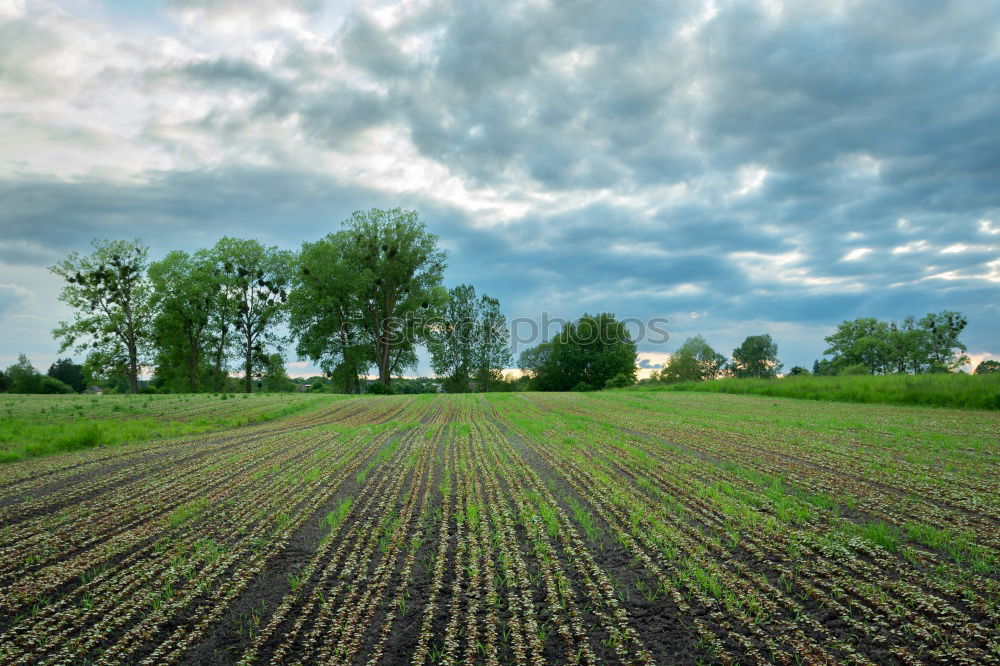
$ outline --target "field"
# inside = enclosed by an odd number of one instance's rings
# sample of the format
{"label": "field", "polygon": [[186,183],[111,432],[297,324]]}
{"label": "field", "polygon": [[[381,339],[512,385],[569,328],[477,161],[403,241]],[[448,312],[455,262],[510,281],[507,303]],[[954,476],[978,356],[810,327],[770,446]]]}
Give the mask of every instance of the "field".
{"label": "field", "polygon": [[974,375],[952,374],[831,376],[795,376],[778,379],[738,379],[730,378],[708,381],[644,385],[635,390],[670,391],[697,391],[739,394],[748,394],[814,400],[830,400],[865,403],[932,406],[968,409],[1000,409],[1000,373]]}
{"label": "field", "polygon": [[[174,663],[339,664],[1000,663],[1000,414],[698,393],[617,391],[588,394],[433,395],[349,398],[326,396],[173,399],[61,398],[66,404],[24,399],[8,405],[8,421],[73,424],[91,414],[109,429],[115,404],[131,405],[160,440],[15,461],[0,467],[0,664]],[[177,432],[202,419],[213,432]]]}
{"label": "field", "polygon": [[274,420],[317,406],[322,399],[286,393],[269,394],[172,395],[152,396],[110,395],[106,396],[24,395],[11,394],[0,396],[0,463],[81,449],[214,431]]}

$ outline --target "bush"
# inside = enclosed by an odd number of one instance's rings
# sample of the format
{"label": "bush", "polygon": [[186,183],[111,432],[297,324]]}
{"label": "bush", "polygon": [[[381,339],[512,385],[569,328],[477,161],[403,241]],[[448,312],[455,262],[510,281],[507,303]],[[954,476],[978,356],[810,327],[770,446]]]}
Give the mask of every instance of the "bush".
{"label": "bush", "polygon": [[573,387],[572,391],[577,392],[584,392],[593,391],[594,389],[590,384],[581,381],[577,385]]}
{"label": "bush", "polygon": [[616,388],[625,388],[632,385],[633,381],[623,373],[619,373],[605,382],[605,388],[611,389]]}
{"label": "bush", "polygon": [[392,388],[379,380],[377,380],[368,384],[365,393],[379,395],[391,395],[395,393]]}
{"label": "bush", "polygon": [[75,392],[71,386],[60,380],[49,376],[41,376],[40,381],[39,392],[43,394],[70,394]]}
{"label": "bush", "polygon": [[872,375],[871,371],[869,367],[863,364],[857,364],[844,367],[838,374],[844,376],[855,376]]}

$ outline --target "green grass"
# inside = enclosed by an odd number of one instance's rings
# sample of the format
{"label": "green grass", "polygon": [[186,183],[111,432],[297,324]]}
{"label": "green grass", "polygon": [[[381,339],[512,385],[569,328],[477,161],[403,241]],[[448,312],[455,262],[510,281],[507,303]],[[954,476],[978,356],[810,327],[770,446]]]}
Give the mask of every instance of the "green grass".
{"label": "green grass", "polygon": [[739,394],[749,394],[800,399],[868,403],[946,407],[966,409],[1000,409],[1000,374],[976,375],[952,374],[930,374],[925,375],[851,376],[800,376],[769,380],[759,379],[725,379],[702,382],[688,382],[666,385],[646,385],[625,390],[659,391],[694,391]]}
{"label": "green grass", "polygon": [[97,398],[82,395],[68,396],[0,396],[0,464],[101,446],[111,446],[211,432],[281,419],[328,404],[339,397],[290,394],[254,394],[236,404],[224,402],[214,394],[175,396],[104,396]]}

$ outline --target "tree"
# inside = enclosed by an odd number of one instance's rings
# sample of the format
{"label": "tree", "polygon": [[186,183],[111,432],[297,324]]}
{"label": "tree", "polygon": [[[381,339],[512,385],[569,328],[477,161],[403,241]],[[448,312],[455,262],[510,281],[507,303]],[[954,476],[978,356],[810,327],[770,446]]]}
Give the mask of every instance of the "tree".
{"label": "tree", "polygon": [[138,393],[138,375],[149,342],[152,317],[151,290],[145,273],[148,248],[139,241],[93,240],[94,252],[87,257],[72,252],[67,259],[53,266],[49,270],[67,281],[58,298],[74,310],[74,321],[61,323],[52,333],[61,343],[60,352],[72,347],[78,351],[92,349],[106,356],[114,356],[126,367],[131,393]]}
{"label": "tree", "polygon": [[0,370],[0,393],[6,392],[10,389],[10,384],[8,376],[5,371]]}
{"label": "tree", "polygon": [[449,392],[464,392],[468,390],[473,367],[476,342],[477,318],[477,307],[475,290],[471,285],[461,284],[448,291],[447,297],[434,317],[428,333],[428,347],[432,357],[432,366],[437,376],[445,376],[444,387]]}
{"label": "tree", "polygon": [[871,317],[842,322],[833,334],[825,338],[830,347],[823,353],[833,356],[829,361],[823,360],[832,375],[849,366],[864,365],[873,374],[939,372],[953,372],[969,361],[964,353],[966,349],[959,336],[967,324],[966,318],[955,311],[928,314],[918,322],[914,317],[908,317],[901,323],[879,321]]}
{"label": "tree", "polygon": [[363,277],[351,262],[349,254],[350,241],[345,232],[339,232],[313,243],[304,243],[298,258],[298,268],[292,279],[292,290],[289,296],[289,324],[292,335],[298,339],[296,351],[300,358],[309,358],[320,365],[343,393],[361,393],[360,375],[366,374],[375,359],[374,348],[361,325],[362,314],[359,294],[365,287]]}
{"label": "tree", "polygon": [[83,371],[83,366],[73,362],[72,359],[67,358],[65,359],[59,359],[49,367],[47,374],[49,377],[57,379],[70,387],[74,391],[78,393],[83,391],[86,387],[86,384]]}
{"label": "tree", "polygon": [[479,300],[477,313],[476,344],[473,355],[474,377],[480,389],[487,392],[503,382],[502,371],[512,363],[512,356],[510,340],[510,330],[505,315],[501,313],[499,300],[484,294]]}
{"label": "tree", "polygon": [[700,334],[686,340],[670,357],[665,365],[655,377],[656,381],[671,383],[687,381],[701,381],[715,379],[721,374],[726,363],[726,357],[713,350]]}
{"label": "tree", "polygon": [[533,380],[537,378],[543,369],[549,362],[552,350],[552,346],[550,342],[545,342],[525,350],[519,355],[518,362],[518,366],[524,374]]}
{"label": "tree", "polygon": [[[377,367],[380,381],[387,387],[391,385],[393,375],[416,364],[415,343],[426,339],[430,315],[447,294],[441,286],[446,253],[437,247],[437,237],[428,231],[415,212],[397,209],[356,211],[343,225],[341,230],[313,244],[304,244],[297,288],[303,291],[296,301],[295,329],[310,341],[300,349],[312,358],[327,357],[347,366],[359,367],[367,361]],[[349,317],[352,322],[342,327]]]}
{"label": "tree", "polygon": [[157,311],[153,324],[156,352],[154,361],[157,378],[168,388],[193,392],[203,388],[212,371],[207,358],[212,342],[210,327],[217,316],[221,300],[221,283],[212,263],[203,255],[194,257],[182,251],[172,251],[162,260],[149,266],[149,276],[153,290],[153,303]]}
{"label": "tree", "polygon": [[118,392],[130,392],[131,384],[129,380],[127,360],[120,350],[114,350],[110,352],[94,350],[84,359],[83,370],[87,385],[95,385]]}
{"label": "tree", "polygon": [[953,372],[969,362],[969,357],[964,353],[968,349],[958,338],[968,323],[967,319],[958,312],[946,310],[939,313],[930,313],[920,320],[919,324],[927,333],[927,349],[928,371],[935,372]]}
{"label": "tree", "polygon": [[41,376],[33,366],[27,356],[23,354],[19,354],[17,363],[9,367],[6,373],[9,384],[9,392],[13,393],[34,394],[41,392]]}
{"label": "tree", "polygon": [[984,360],[978,364],[974,372],[974,374],[980,375],[985,374],[1000,373],[1000,361],[992,360]]}
{"label": "tree", "polygon": [[471,380],[475,381],[479,390],[488,391],[501,380],[502,370],[511,362],[510,335],[505,316],[501,313],[498,299],[484,295],[477,301],[474,287],[470,285],[459,285],[448,292],[448,297],[437,316],[433,317],[427,336],[429,349],[432,355],[432,366],[437,374],[448,376],[445,385],[449,392],[467,392]]}
{"label": "tree", "polygon": [[838,372],[844,367],[860,364],[867,366],[874,373],[887,373],[892,367],[892,355],[889,343],[890,325],[873,318],[862,318],[856,320],[842,322],[833,334],[824,339],[829,345],[824,354],[833,356],[832,362]]}
{"label": "tree", "polygon": [[754,336],[748,336],[739,347],[733,350],[731,368],[735,376],[739,378],[775,378],[780,371],[782,366],[777,357],[778,351],[777,345],[768,333]]}
{"label": "tree", "polygon": [[277,353],[267,355],[262,381],[263,390],[270,392],[287,392],[294,390],[294,384],[288,376],[285,367],[285,361],[283,356]]}
{"label": "tree", "polygon": [[919,373],[926,367],[929,361],[928,354],[929,345],[928,330],[918,325],[914,317],[908,316],[901,323],[891,322],[888,326],[887,340],[882,346],[886,351],[885,372],[893,371],[899,373]]}
{"label": "tree", "polygon": [[267,366],[269,350],[282,342],[275,328],[284,320],[293,260],[292,254],[274,247],[266,247],[258,241],[223,237],[213,248],[210,255],[214,261],[221,303],[218,311],[233,319],[222,319],[221,332],[225,337],[231,320],[234,335],[231,339],[238,347],[244,373],[244,391],[251,393],[254,378],[263,376]]}
{"label": "tree", "polygon": [[636,369],[636,346],[624,324],[617,321],[612,313],[602,313],[598,315],[584,314],[578,321],[566,323],[559,334],[545,347],[545,343],[536,351],[529,350],[521,355],[522,368],[533,373],[533,384],[536,389],[553,391],[582,390],[603,388],[609,380],[621,373],[631,383],[635,383]]}
{"label": "tree", "polygon": [[793,366],[789,372],[787,376],[806,376],[810,375],[809,370],[804,367],[800,366]]}

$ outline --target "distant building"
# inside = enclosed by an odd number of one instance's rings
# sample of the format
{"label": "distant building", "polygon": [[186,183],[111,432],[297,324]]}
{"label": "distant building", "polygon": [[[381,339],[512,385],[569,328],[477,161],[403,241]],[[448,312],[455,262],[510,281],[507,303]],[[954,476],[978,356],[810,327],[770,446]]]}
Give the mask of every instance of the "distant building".
{"label": "distant building", "polygon": [[296,384],[295,387],[295,391],[298,392],[306,392],[310,389],[311,385],[312,384]]}
{"label": "distant building", "polygon": [[85,389],[84,393],[94,395],[102,395],[105,393],[104,389],[99,386],[93,385]]}

